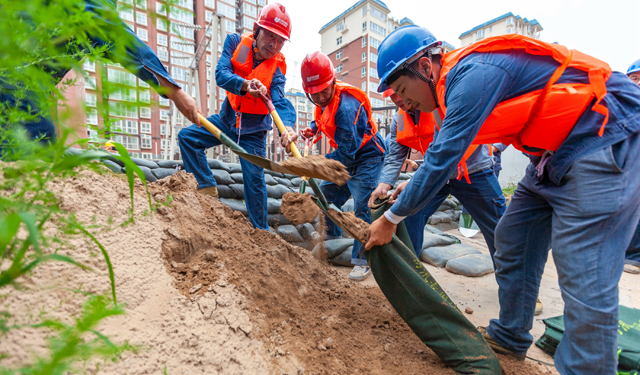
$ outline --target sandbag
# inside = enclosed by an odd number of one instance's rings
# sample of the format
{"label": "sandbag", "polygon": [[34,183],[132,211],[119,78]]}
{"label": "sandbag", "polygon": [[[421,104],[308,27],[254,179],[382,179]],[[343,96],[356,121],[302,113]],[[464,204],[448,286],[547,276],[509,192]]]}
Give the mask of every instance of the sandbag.
{"label": "sandbag", "polygon": [[[104,160],[108,160],[122,167],[124,167],[124,162],[116,158],[112,155],[109,152],[99,159]],[[79,149],[77,149],[70,147],[65,150],[65,153],[74,153],[76,154],[83,151],[75,151]]]}
{"label": "sandbag", "polygon": [[231,184],[227,186],[236,194],[238,200],[239,199],[245,199],[244,190],[244,186],[241,184]]}
{"label": "sandbag", "polygon": [[184,169],[184,162],[181,160],[158,160],[156,162],[160,168],[171,168],[175,169],[176,166],[178,166],[182,169]]}
{"label": "sandbag", "polygon": [[343,252],[334,257],[327,259],[333,264],[344,266],[354,266],[351,262],[352,256],[352,252],[353,246],[349,246],[351,247],[346,248]]}
{"label": "sandbag", "polygon": [[355,240],[351,239],[342,238],[340,239],[327,240],[324,242],[324,246],[327,252],[329,258],[337,256],[350,246],[353,246]]}
{"label": "sandbag", "polygon": [[228,206],[234,210],[237,211],[241,212],[244,216],[248,216],[248,212],[246,207],[244,203],[242,201],[234,199],[219,198],[220,202]]}
{"label": "sandbag", "polygon": [[297,225],[296,228],[305,241],[310,241],[314,238],[312,238],[312,233],[315,232],[315,229],[311,223],[303,223],[305,224]]}
{"label": "sandbag", "polygon": [[424,233],[424,239],[422,245],[422,250],[435,246],[444,246],[453,244],[459,242],[452,236],[438,235],[429,232],[425,230]]}
{"label": "sandbag", "polygon": [[227,171],[218,169],[210,169],[213,174],[215,180],[218,185],[230,185],[235,183],[235,182]]}
{"label": "sandbag", "polygon": [[278,183],[279,184],[283,185],[287,187],[293,187],[293,185],[289,179],[285,178],[275,177],[275,179]]}
{"label": "sandbag", "polygon": [[479,277],[494,272],[494,266],[490,254],[472,254],[449,260],[446,264],[447,271],[457,274],[469,277]]}
{"label": "sandbag", "polygon": [[107,159],[104,159],[100,161],[103,164],[111,170],[116,173],[123,173],[122,168],[120,165],[112,161]]}
{"label": "sandbag", "polygon": [[355,211],[353,198],[348,199],[346,202],[342,207],[342,211],[344,212],[348,212]]}
{"label": "sandbag", "polygon": [[426,224],[424,229],[426,233],[427,232],[431,233],[433,234],[444,235],[446,234],[437,228],[431,225]]}
{"label": "sandbag", "polygon": [[218,185],[217,188],[219,197],[222,198],[234,199],[238,198],[237,194],[228,186],[224,185]]}
{"label": "sandbag", "polygon": [[232,173],[242,173],[241,165],[240,164],[230,163],[226,165],[229,167],[229,172]]}
{"label": "sandbag", "polygon": [[[502,370],[497,357],[474,326],[453,303],[428,271],[416,257],[414,252],[404,223],[400,223],[397,228],[397,235],[392,236],[392,242],[383,246],[376,246],[365,253],[373,274],[381,290],[394,308],[419,338],[448,366],[459,374],[483,374],[500,375]],[[372,212],[372,220],[379,218],[391,205],[387,204]]]}
{"label": "sandbag", "polygon": [[207,159],[207,162],[210,169],[215,170],[223,170],[229,173],[231,171],[227,164],[221,161],[214,159]]}
{"label": "sandbag", "polygon": [[172,175],[176,173],[177,171],[176,169],[168,168],[158,168],[150,170],[157,179],[161,179]]}
{"label": "sandbag", "polygon": [[284,177],[284,174],[279,172],[276,172],[269,170],[266,169],[264,170],[265,174],[268,174],[272,176],[273,177]]}
{"label": "sandbag", "polygon": [[243,175],[244,174],[235,172],[230,174],[231,180],[232,178],[234,182],[238,184],[243,184]]}
{"label": "sandbag", "polygon": [[276,214],[280,212],[281,203],[282,202],[273,198],[267,198],[267,209],[269,214]]}
{"label": "sandbag", "polygon": [[293,225],[280,225],[276,230],[278,235],[286,241],[291,243],[296,242],[300,242],[304,241],[304,239]]}
{"label": "sandbag", "polygon": [[158,164],[155,162],[149,160],[132,157],[131,159],[136,165],[140,166],[144,166],[150,169],[152,169],[159,168]]}
{"label": "sandbag", "polygon": [[145,166],[138,166],[143,172],[147,182],[153,182],[157,181],[157,179],[153,174],[151,171],[151,169]]}
{"label": "sandbag", "polygon": [[266,184],[269,185],[273,186],[278,184],[274,177],[267,173],[264,174]]}
{"label": "sandbag", "polygon": [[452,220],[452,218],[445,214],[445,213],[437,211],[429,218],[428,223],[433,225],[436,224],[443,222],[444,223],[450,223]]}
{"label": "sandbag", "polygon": [[281,199],[284,194],[292,191],[286,187],[282,185],[278,185],[272,186],[267,185],[267,196],[273,198],[277,199]]}
{"label": "sandbag", "polygon": [[284,215],[280,214],[268,214],[267,218],[268,224],[268,225],[276,227],[281,225],[292,224],[289,220],[285,219]]}
{"label": "sandbag", "polygon": [[277,233],[275,229],[273,227],[269,226],[268,227],[268,232],[273,233],[271,234],[277,235]]}
{"label": "sandbag", "polygon": [[409,180],[412,176],[406,173],[400,173],[399,177],[398,175],[398,180],[403,181]]}
{"label": "sandbag", "polygon": [[448,261],[467,255],[476,254],[482,254],[480,251],[470,246],[462,244],[451,244],[453,245],[441,246],[437,246],[423,249],[419,259],[437,267],[444,267]]}
{"label": "sandbag", "polygon": [[293,186],[298,187],[299,187],[301,182],[301,178],[299,177],[295,177],[297,178],[294,178],[290,180]]}

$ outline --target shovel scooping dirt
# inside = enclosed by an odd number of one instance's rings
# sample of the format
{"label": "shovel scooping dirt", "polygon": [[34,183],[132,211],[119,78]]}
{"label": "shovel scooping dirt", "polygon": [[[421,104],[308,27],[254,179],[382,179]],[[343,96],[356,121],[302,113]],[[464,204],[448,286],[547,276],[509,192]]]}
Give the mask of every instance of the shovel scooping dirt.
{"label": "shovel scooping dirt", "polygon": [[297,175],[303,176],[320,178],[324,180],[333,182],[341,186],[345,184],[350,178],[349,174],[344,165],[336,160],[328,159],[323,156],[316,155],[300,158],[290,158],[280,163],[281,166],[284,167]]}

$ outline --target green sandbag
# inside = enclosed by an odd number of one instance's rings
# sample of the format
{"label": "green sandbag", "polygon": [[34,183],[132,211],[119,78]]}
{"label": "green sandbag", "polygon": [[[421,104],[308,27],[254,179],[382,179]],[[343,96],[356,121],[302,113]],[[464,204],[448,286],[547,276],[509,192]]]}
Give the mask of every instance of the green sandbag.
{"label": "green sandbag", "polygon": [[[458,374],[501,374],[501,367],[497,358],[478,331],[449,298],[415,255],[405,225],[401,222],[390,244],[374,247],[365,253],[373,274],[380,288],[394,308],[419,338],[438,355],[440,359]],[[372,220],[379,218],[390,205],[385,204],[372,213]]]}

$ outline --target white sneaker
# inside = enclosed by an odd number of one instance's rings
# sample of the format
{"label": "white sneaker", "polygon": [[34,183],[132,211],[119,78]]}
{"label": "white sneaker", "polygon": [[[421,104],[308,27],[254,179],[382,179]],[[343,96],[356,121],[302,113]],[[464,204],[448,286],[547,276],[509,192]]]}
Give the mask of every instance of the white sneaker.
{"label": "white sneaker", "polygon": [[349,275],[349,279],[357,281],[361,281],[365,279],[371,274],[371,270],[370,267],[366,266],[355,266],[352,270]]}

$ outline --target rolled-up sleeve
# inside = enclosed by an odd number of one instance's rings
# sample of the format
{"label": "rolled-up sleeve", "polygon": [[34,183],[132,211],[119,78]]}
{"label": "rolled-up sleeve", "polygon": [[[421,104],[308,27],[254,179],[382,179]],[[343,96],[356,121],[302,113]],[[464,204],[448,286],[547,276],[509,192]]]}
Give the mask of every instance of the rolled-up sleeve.
{"label": "rolled-up sleeve", "polygon": [[384,183],[393,186],[395,183],[401,171],[404,162],[410,154],[411,150],[409,147],[402,145],[397,142],[397,121],[398,115],[397,113],[393,116],[391,125],[388,146],[388,152],[385,158],[384,163],[379,181],[379,183]]}
{"label": "rolled-up sleeve", "polygon": [[439,134],[429,147],[425,155],[424,161],[397,200],[391,208],[391,212],[397,217],[403,218],[415,214],[424,208],[447,182],[456,169],[466,149],[470,146],[481,126],[496,106],[507,95],[512,79],[505,70],[496,66],[477,62],[458,65],[448,74],[445,96],[445,101],[447,112]]}
{"label": "rolled-up sleeve", "polygon": [[241,90],[245,79],[234,73],[231,60],[234,52],[241,40],[240,35],[236,34],[229,34],[225,39],[223,50],[216,66],[215,74],[216,84],[225,90],[235,95],[241,95]]}

